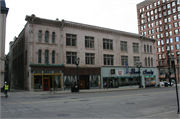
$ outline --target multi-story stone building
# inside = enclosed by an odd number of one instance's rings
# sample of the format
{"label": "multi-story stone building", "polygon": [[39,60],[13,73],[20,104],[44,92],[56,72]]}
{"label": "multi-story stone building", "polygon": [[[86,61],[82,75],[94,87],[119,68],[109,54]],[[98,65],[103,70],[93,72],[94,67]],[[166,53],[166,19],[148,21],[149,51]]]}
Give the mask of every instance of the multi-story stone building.
{"label": "multi-story stone building", "polygon": [[6,60],[5,55],[5,43],[6,27],[6,19],[9,8],[6,8],[6,5],[4,0],[3,0],[1,1],[0,2],[1,9],[0,18],[0,80],[1,88],[2,88],[4,83],[5,67],[5,58]]}
{"label": "multi-story stone building", "polygon": [[170,78],[173,79],[175,78],[174,72],[171,67],[170,69],[171,61],[169,64],[168,58],[174,58],[176,70],[176,74],[177,80],[179,83],[180,72],[179,74],[180,58],[180,47],[179,49],[180,41],[180,1],[178,0],[156,0],[148,1],[150,0],[146,0],[136,5],[138,6],[137,7],[137,14],[138,22],[139,34],[150,38],[154,38],[157,39],[156,45],[155,50],[156,48],[157,65],[159,73],[159,81],[163,81],[167,80],[165,77],[166,72],[168,75],[170,70],[171,74]]}
{"label": "multi-story stone building", "polygon": [[[110,87],[117,87],[131,85],[138,85],[141,83],[145,88],[145,83],[151,85],[157,85],[157,75],[155,47],[155,39],[144,37],[138,34],[131,33],[110,29],[63,20],[63,21],[43,19],[33,15],[29,16],[26,16],[27,23],[19,35],[15,37],[13,42],[10,43],[10,64],[12,64],[11,77],[11,87],[21,88],[29,90],[48,90],[49,87],[57,87],[62,89],[69,88],[73,79],[77,80],[77,71],[74,58],[79,57],[80,59],[78,71],[79,83],[80,89],[103,88],[103,84],[106,80],[110,82]],[[142,66],[140,70],[141,82],[136,66],[136,62],[140,62],[142,62]],[[146,45],[148,52],[144,52],[144,45]]]}

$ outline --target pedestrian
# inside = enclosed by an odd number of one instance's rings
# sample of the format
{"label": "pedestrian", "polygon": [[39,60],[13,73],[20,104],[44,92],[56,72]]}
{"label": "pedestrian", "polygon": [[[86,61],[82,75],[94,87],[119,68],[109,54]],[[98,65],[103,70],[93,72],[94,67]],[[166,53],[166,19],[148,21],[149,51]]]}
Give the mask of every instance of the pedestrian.
{"label": "pedestrian", "polygon": [[9,84],[8,86],[7,82],[5,82],[3,87],[5,96],[7,98],[8,97],[7,92],[9,89]]}

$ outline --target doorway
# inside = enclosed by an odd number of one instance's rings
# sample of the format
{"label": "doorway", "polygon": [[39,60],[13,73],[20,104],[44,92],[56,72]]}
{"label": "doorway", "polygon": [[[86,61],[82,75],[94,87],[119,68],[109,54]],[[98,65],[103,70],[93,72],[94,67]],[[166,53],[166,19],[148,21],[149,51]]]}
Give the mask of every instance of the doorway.
{"label": "doorway", "polygon": [[49,78],[43,78],[43,83],[44,87],[43,85],[43,90],[45,91],[49,90]]}
{"label": "doorway", "polygon": [[89,75],[80,75],[79,78],[79,82],[78,80],[79,86],[79,88],[82,89],[90,89],[89,80]]}

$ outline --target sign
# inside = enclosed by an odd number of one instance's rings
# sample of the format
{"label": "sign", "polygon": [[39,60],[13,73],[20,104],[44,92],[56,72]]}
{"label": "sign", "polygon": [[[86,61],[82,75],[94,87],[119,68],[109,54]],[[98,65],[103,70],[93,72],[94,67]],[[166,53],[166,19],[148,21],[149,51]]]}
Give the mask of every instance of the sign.
{"label": "sign", "polygon": [[145,70],[144,69],[143,74],[151,74],[151,75],[155,72],[151,70],[149,71]]}
{"label": "sign", "polygon": [[118,75],[124,75],[124,74],[123,70],[117,70],[116,73]]}
{"label": "sign", "polygon": [[141,72],[139,71],[135,71],[134,67],[133,69],[132,67],[130,74],[139,74]]}
{"label": "sign", "polygon": [[111,74],[115,74],[115,69],[111,69]]}
{"label": "sign", "polygon": [[129,72],[128,67],[128,61],[126,61],[126,74],[130,73]]}

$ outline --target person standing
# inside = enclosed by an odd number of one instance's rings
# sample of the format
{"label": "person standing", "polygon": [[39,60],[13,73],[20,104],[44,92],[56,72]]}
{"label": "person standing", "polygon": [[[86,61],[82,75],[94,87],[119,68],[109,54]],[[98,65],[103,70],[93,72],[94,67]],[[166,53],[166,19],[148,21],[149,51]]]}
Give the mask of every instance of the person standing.
{"label": "person standing", "polygon": [[4,91],[4,92],[6,99],[8,97],[7,92],[9,90],[9,86],[6,81],[3,87]]}

